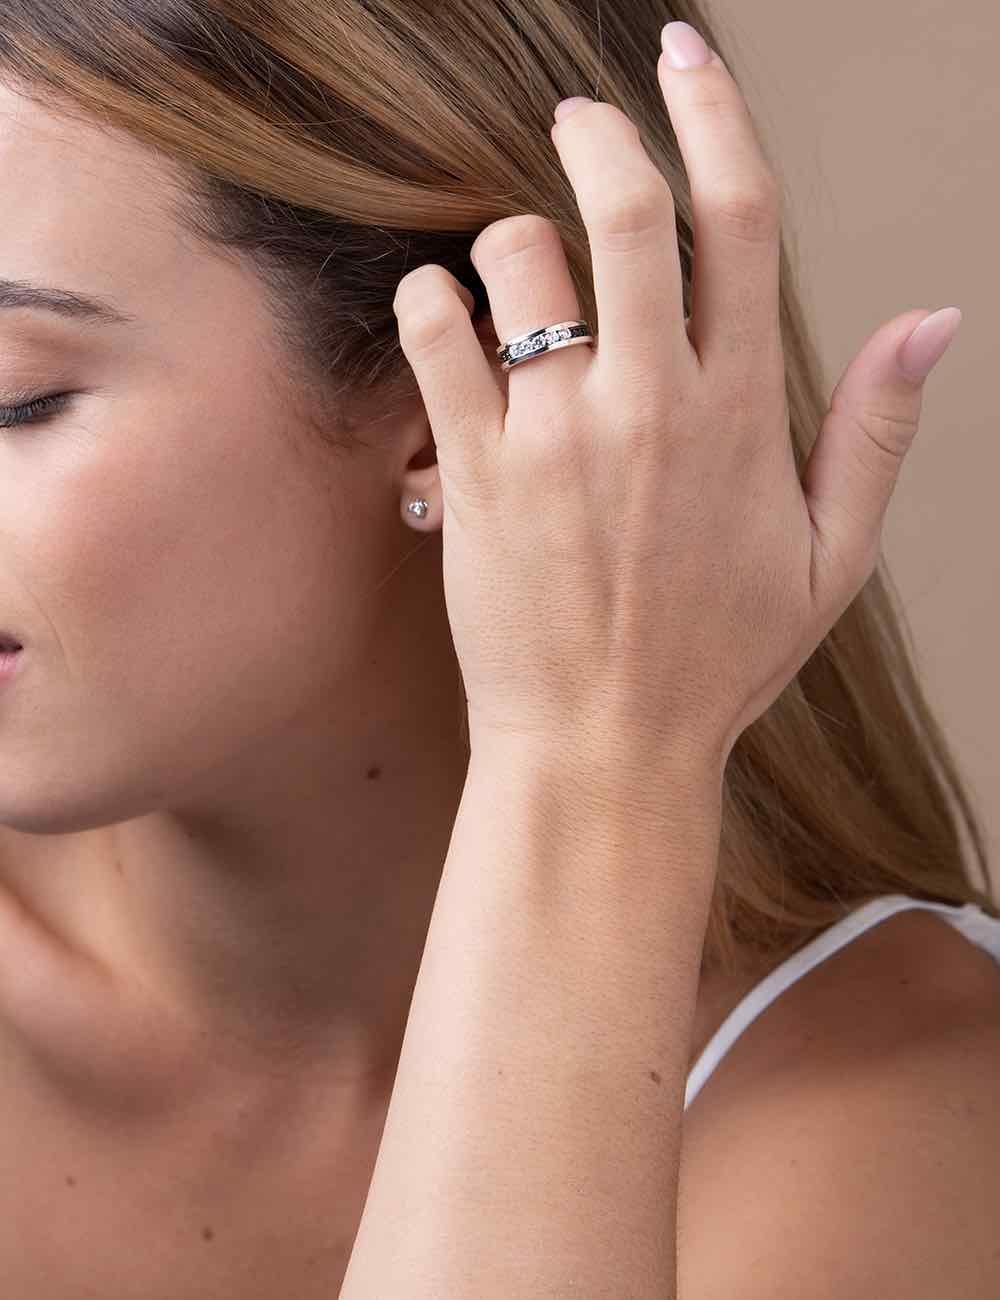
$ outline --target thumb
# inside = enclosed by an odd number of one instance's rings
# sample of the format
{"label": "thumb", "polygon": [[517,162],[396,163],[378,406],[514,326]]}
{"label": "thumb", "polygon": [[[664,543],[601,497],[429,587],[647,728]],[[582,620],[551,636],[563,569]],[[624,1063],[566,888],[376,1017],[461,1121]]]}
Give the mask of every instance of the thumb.
{"label": "thumb", "polygon": [[803,472],[802,484],[814,529],[814,593],[820,603],[846,606],[877,566],[883,522],[906,454],[915,438],[922,409],[924,381],[952,341],[963,319],[959,308],[950,307],[931,313],[917,311],[903,314],[877,329],[848,367],[832,395],[831,406]]}

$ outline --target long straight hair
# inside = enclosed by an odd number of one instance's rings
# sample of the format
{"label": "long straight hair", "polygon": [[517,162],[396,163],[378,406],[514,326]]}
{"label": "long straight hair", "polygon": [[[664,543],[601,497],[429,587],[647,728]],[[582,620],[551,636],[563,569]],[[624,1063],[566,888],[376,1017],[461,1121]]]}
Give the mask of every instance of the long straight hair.
{"label": "long straight hair", "polygon": [[[420,392],[401,349],[392,304],[400,278],[417,265],[434,261],[474,292],[477,321],[489,316],[487,293],[468,257],[472,243],[487,224],[528,211],[553,220],[562,236],[584,317],[598,319],[588,241],[572,190],[548,135],[557,100],[580,92],[616,104],[632,119],[674,194],[686,314],[691,314],[692,204],[684,163],[654,75],[660,28],[671,18],[696,26],[735,73],[734,63],[696,0],[188,0],[0,0],[0,77],[49,108],[132,134],[175,170],[178,221],[208,246],[237,250],[257,269],[291,359],[326,418],[336,416],[337,447],[348,448]],[[981,826],[952,751],[916,676],[903,609],[882,561],[864,588],[773,706],[739,738],[727,764],[718,873],[702,966],[736,971],[749,958],[781,958],[868,898],[897,891],[944,903],[974,902],[998,916]],[[783,234],[780,255],[780,322],[785,351],[791,435],[800,474],[827,410],[818,355],[801,307]],[[469,745],[463,690],[456,723]]]}

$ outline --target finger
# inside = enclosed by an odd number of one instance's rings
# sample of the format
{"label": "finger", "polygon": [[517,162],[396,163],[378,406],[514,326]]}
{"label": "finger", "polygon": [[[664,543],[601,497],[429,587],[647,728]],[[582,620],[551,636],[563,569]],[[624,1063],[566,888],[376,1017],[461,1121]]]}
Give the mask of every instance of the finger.
{"label": "finger", "polygon": [[450,272],[438,265],[428,263],[402,278],[392,305],[398,321],[400,344],[415,376],[431,426],[444,490],[451,486],[467,497],[480,497],[484,484],[477,476],[498,446],[504,423],[507,401],[490,366],[470,316],[475,300]]}
{"label": "finger", "polygon": [[[814,528],[813,592],[819,606],[845,608],[877,566],[884,519],[907,452],[916,436],[922,407],[924,380],[908,378],[899,368],[898,357],[910,364],[915,356],[933,365],[951,341],[962,319],[959,309],[948,308],[936,313],[909,312],[877,329],[848,368],[833,393],[831,406],[803,472],[802,484]],[[913,344],[906,343],[918,325],[928,322]]]}
{"label": "finger", "polygon": [[675,374],[676,367],[696,360],[684,331],[683,286],[674,201],[667,181],[646,152],[636,125],[614,105],[599,101],[580,108],[552,128],[552,138],[574,192],[590,244],[599,331],[598,363],[615,375],[650,372]]}
{"label": "finger", "polygon": [[780,235],[780,188],[764,155],[745,98],[723,62],[713,51],[709,63],[680,70],[671,66],[665,52],[658,61],[657,72],[689,178],[693,215],[692,314],[697,351],[703,368],[730,358],[755,368],[765,354],[770,360],[781,354],[779,303]]}
{"label": "finger", "polygon": [[[492,320],[497,339],[502,345],[527,332],[564,321],[580,319],[580,305],[558,228],[550,221],[536,215],[521,215],[496,221],[481,233],[471,248],[471,259],[487,289]],[[593,350],[585,344],[559,348],[532,361],[515,366],[508,372],[508,409],[515,424],[519,413],[536,410],[541,402],[565,402],[565,394],[578,386],[593,363]]]}

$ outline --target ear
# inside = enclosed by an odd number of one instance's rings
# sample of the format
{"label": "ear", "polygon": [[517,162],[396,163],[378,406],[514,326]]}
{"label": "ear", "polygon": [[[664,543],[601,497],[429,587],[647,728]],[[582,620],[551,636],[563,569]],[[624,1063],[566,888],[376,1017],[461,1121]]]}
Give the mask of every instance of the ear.
{"label": "ear", "polygon": [[[443,521],[441,505],[442,497],[436,447],[425,412],[421,404],[420,412],[421,418],[420,427],[423,440],[411,456],[399,480],[400,508],[402,517],[408,526],[423,532],[440,531]],[[409,512],[407,508],[410,503],[419,499],[427,500],[430,509],[422,519]]]}

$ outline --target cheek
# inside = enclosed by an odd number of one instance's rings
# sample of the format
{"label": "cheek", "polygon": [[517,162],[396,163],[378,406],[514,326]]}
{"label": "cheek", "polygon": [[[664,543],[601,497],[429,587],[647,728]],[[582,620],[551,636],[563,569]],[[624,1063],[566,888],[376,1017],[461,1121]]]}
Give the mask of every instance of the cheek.
{"label": "cheek", "polygon": [[187,743],[212,720],[235,742],[248,726],[277,722],[303,704],[303,695],[339,655],[335,637],[347,638],[350,620],[339,616],[359,600],[356,559],[343,533],[352,524],[330,502],[337,485],[324,492],[299,458],[273,432],[245,426],[228,430],[217,424],[203,435],[145,425],[142,440],[108,436],[102,453],[76,451],[55,472],[48,466],[44,496],[24,538],[25,580],[36,607],[26,611],[28,622],[45,635],[46,620],[55,632],[45,655],[72,694],[65,702],[82,727],[94,708],[110,714],[111,731],[135,730],[137,739],[155,733]]}

